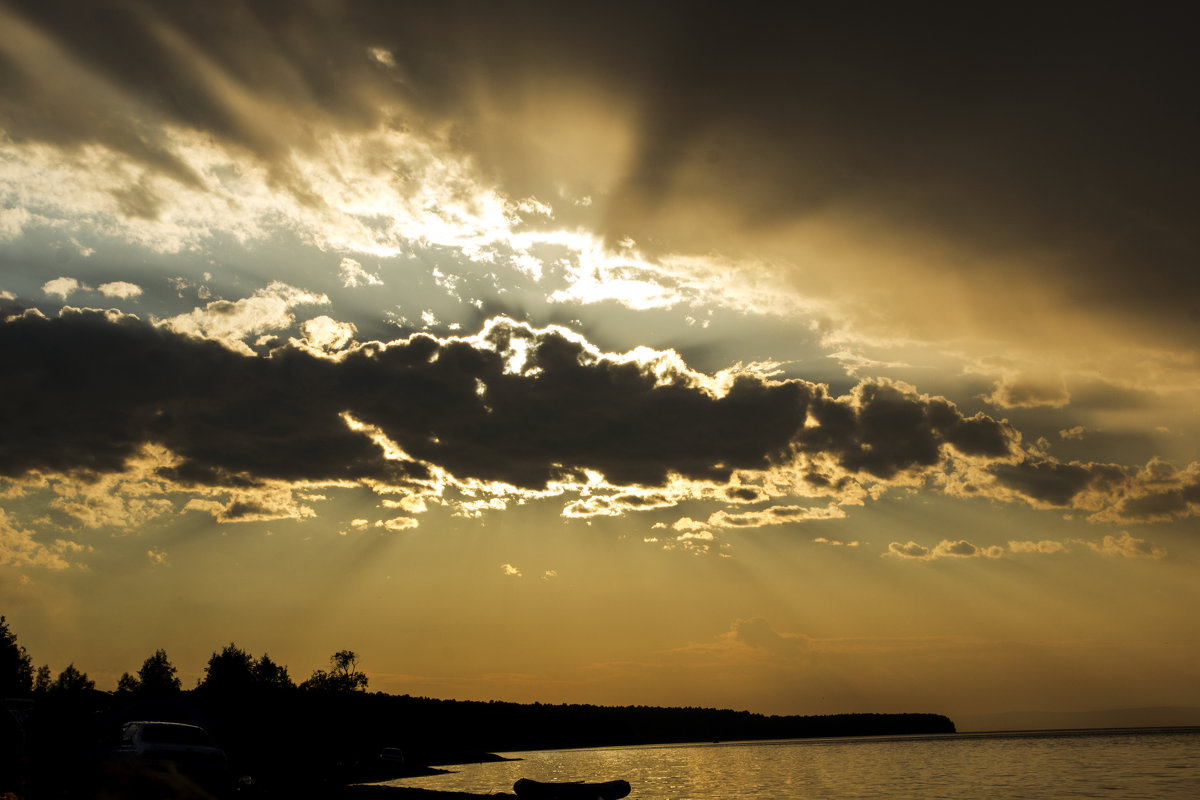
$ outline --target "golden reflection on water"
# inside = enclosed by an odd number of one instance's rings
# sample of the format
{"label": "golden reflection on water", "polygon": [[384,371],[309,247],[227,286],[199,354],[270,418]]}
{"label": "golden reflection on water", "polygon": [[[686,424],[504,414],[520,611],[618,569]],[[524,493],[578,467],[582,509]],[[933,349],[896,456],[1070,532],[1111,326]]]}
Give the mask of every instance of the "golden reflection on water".
{"label": "golden reflection on water", "polygon": [[942,736],[692,744],[510,753],[503,755],[520,761],[456,766],[452,774],[394,781],[390,784],[479,793],[511,792],[512,784],[521,776],[546,781],[627,779],[633,787],[630,800],[778,800],[782,797],[844,799],[886,796],[890,800],[922,800],[987,796],[994,800],[1055,800],[1066,797],[1110,797],[1125,800],[1192,800],[1200,795],[1200,728],[1012,734],[966,734]]}

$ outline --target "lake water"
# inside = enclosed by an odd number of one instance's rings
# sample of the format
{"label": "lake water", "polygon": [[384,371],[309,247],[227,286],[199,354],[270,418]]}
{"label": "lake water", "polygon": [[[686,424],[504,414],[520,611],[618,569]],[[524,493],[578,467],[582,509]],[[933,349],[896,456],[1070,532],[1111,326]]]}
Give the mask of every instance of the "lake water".
{"label": "lake water", "polygon": [[634,786],[629,800],[755,800],[883,798],[890,800],[932,800],[936,798],[1021,798],[1153,798],[1157,800],[1194,800],[1200,797],[1200,728],[1157,728],[1108,731],[1074,731],[690,744],[503,753],[521,761],[455,766],[452,774],[392,781],[391,785],[481,793],[510,792],[516,779],[600,781],[623,778]]}

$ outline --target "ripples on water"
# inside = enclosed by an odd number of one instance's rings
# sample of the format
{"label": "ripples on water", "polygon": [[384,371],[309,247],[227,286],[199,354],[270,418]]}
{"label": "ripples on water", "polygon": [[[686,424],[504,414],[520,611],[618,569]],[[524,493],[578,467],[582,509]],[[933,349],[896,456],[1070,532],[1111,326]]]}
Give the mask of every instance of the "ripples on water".
{"label": "ripples on water", "polygon": [[480,793],[509,792],[516,779],[600,781],[624,777],[634,786],[629,800],[771,800],[794,798],[920,800],[975,798],[1023,800],[1078,797],[1171,800],[1200,799],[1200,728],[1000,734],[962,734],[941,736],[696,744],[505,753],[522,761],[458,766],[454,774],[401,780],[391,784]]}

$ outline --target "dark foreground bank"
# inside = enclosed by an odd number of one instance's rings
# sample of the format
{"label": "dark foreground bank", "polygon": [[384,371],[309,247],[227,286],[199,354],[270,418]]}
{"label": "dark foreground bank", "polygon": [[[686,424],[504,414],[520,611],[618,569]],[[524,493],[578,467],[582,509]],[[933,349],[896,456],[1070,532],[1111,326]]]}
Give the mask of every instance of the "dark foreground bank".
{"label": "dark foreground bank", "polygon": [[500,760],[493,752],[703,741],[943,733],[955,731],[949,718],[930,714],[861,714],[808,717],[782,717],[714,709],[462,702],[375,693],[284,690],[224,693],[197,690],[157,696],[132,696],[93,691],[7,701],[2,712],[7,721],[2,790],[27,798],[156,796],[155,782],[140,769],[158,762],[123,742],[133,722],[151,720],[177,723],[201,729],[221,755],[221,779],[211,784],[209,794],[265,798],[341,797],[392,800],[489,796],[353,785],[435,773],[442,766]]}

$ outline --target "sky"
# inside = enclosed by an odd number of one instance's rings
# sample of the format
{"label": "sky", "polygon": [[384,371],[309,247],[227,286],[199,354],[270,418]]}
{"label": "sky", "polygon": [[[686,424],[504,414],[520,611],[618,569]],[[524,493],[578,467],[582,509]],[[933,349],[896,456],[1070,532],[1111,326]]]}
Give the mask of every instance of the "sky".
{"label": "sky", "polygon": [[873,6],[492,3],[0,0],[0,609],[37,664],[76,665],[106,689],[161,647],[193,686],[210,654],[232,641],[305,677],[337,649],[354,649],[375,690],[445,698],[731,707],[767,713],[934,712],[961,718],[1025,709],[1060,711],[1200,704],[1200,561],[1198,131],[1189,27],[1164,7],[1024,4],[946,9]]}

